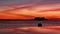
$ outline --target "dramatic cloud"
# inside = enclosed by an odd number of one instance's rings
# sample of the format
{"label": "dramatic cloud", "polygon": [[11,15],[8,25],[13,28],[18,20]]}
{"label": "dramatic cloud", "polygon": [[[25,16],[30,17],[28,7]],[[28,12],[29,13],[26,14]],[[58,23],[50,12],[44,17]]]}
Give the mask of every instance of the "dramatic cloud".
{"label": "dramatic cloud", "polygon": [[[55,19],[55,18],[60,18],[59,14],[60,15],[60,3],[56,3],[56,1],[59,1],[59,0],[55,0],[55,1],[54,0],[49,0],[50,2],[47,2],[48,0],[45,1],[45,0],[37,0],[37,1],[36,0],[18,0],[16,1],[16,0],[9,0],[8,1],[6,0],[6,1],[2,0],[1,1],[3,4],[0,4],[0,19],[12,19],[13,18],[13,19],[21,19],[21,18],[23,19],[27,19],[27,15],[29,18],[28,19],[32,18],[33,19],[32,17],[44,17],[49,19],[52,19],[52,18]],[[7,2],[10,2],[8,4],[4,4],[4,2],[7,3]],[[18,1],[20,1],[21,3],[18,3]],[[29,1],[34,1],[34,2],[29,2]],[[51,3],[51,1],[54,1],[54,2]],[[15,2],[15,3],[11,3],[11,2]],[[23,3],[23,2],[27,2],[27,3]],[[37,1],[40,1],[40,2],[37,2]],[[15,4],[15,3],[17,3]],[[24,15],[22,16],[22,15]],[[53,17],[53,16],[55,16]],[[46,3],[47,2],[47,3]],[[11,3],[11,4],[10,3]],[[22,18],[23,17],[23,18]]]}

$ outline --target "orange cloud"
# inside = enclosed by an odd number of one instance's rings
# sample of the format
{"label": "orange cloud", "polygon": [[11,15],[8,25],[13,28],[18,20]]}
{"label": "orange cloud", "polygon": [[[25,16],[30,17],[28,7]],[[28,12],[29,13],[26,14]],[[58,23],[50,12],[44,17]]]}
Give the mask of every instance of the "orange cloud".
{"label": "orange cloud", "polygon": [[12,14],[0,13],[0,19],[24,19],[22,20],[29,19],[33,19],[35,17],[32,16],[27,15],[29,16],[26,15],[16,15]]}
{"label": "orange cloud", "polygon": [[[8,9],[8,10],[3,10],[3,11],[0,11],[0,19],[33,19],[34,17],[45,17],[45,18],[52,19],[52,18],[55,19],[55,18],[60,18],[60,7],[59,4],[56,5],[56,4],[53,4],[53,5],[25,4],[25,5],[13,5],[13,6],[8,6],[8,7],[12,7],[11,9]],[[31,16],[34,16],[34,17]],[[5,8],[7,8],[5,7]],[[13,8],[13,9],[12,8]],[[23,15],[23,16],[22,15]]]}

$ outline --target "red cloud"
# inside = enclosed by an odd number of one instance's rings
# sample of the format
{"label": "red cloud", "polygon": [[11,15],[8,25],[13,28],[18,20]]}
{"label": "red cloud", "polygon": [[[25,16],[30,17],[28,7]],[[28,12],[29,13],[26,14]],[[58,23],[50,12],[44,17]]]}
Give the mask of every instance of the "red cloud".
{"label": "red cloud", "polygon": [[[52,19],[53,17],[53,19],[58,18],[60,17],[59,14],[60,16],[60,7],[59,9],[57,5],[56,8],[53,4],[52,6],[47,5],[49,6],[43,5],[40,6],[39,4],[28,4],[26,5],[18,5],[14,6],[16,5],[10,6],[7,7],[12,7],[13,9],[2,11],[0,13],[0,19],[33,19],[35,17],[44,17],[50,19]],[[54,6],[54,7],[53,8],[53,6]],[[54,18],[54,17],[55,17],[56,18]]]}

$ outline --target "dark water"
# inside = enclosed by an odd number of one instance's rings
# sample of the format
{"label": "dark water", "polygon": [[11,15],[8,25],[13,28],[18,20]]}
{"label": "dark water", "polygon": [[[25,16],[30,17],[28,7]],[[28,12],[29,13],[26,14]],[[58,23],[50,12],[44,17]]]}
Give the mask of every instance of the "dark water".
{"label": "dark water", "polygon": [[0,21],[0,24],[34,24],[32,25],[36,24],[41,23],[44,25],[60,25],[60,21],[55,21],[49,20],[51,21]]}
{"label": "dark water", "polygon": [[0,21],[0,28],[8,28],[13,27],[11,28],[18,27],[26,27],[37,26],[38,24],[39,23],[40,23],[44,26],[50,26],[55,25],[56,26],[60,26],[60,21],[55,21],[49,20],[51,21]]}
{"label": "dark water", "polygon": [[[60,34],[59,32],[60,30],[55,30],[42,28],[44,29],[41,28],[38,28],[37,25],[38,23],[42,23],[44,27],[45,26],[60,26],[60,21],[0,21],[0,34]],[[17,28],[17,29],[16,30],[16,28]]]}

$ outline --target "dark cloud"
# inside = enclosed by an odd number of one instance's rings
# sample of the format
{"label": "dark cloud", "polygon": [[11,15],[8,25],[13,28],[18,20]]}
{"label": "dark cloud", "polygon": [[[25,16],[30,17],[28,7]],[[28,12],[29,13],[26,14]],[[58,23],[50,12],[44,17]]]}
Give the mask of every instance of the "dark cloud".
{"label": "dark cloud", "polygon": [[0,6],[1,5],[4,4],[2,5],[7,4],[20,4],[31,3],[52,3],[50,2],[55,3],[60,3],[60,0],[0,0],[0,4],[1,2]]}
{"label": "dark cloud", "polygon": [[60,0],[42,0],[42,2],[45,2],[52,3],[50,2],[55,3],[59,3],[60,1]]}

